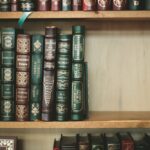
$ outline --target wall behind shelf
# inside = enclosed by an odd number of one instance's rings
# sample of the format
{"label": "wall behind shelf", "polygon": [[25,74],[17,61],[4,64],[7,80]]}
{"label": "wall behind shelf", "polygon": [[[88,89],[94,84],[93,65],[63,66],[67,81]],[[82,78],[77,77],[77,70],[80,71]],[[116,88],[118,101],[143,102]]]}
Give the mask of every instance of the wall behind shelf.
{"label": "wall behind shelf", "polygon": [[[68,33],[68,28],[71,29],[71,25],[77,24],[81,24],[86,25],[88,30],[86,40],[86,59],[89,64],[89,100],[90,110],[103,111],[111,110],[118,111],[131,110],[143,111],[150,110],[150,53],[150,22],[135,22],[129,21],[124,22],[114,21],[116,22],[106,21],[101,22],[99,21],[88,22],[72,21],[73,22],[65,21],[43,21],[38,22],[38,21],[29,21],[25,26],[27,32],[32,31],[33,34],[36,30],[37,33],[44,33],[44,27],[47,25],[56,25],[64,29]],[[61,133],[68,134],[79,132],[88,132],[95,133],[102,130],[86,130],[57,130],[39,129],[35,130],[33,129],[29,130],[19,129],[6,130],[0,129],[0,135],[15,135],[19,136],[19,138],[24,140],[22,150],[34,150],[32,149],[41,150],[51,150],[52,148],[53,139],[61,134]],[[17,22],[11,21],[11,23],[8,21],[0,21],[0,27],[5,26],[15,26]]]}

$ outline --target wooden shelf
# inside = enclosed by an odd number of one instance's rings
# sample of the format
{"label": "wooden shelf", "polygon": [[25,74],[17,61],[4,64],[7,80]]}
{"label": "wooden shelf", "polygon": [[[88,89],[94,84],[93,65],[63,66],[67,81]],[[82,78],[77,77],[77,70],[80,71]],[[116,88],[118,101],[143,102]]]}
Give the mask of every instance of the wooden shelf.
{"label": "wooden shelf", "polygon": [[91,112],[89,117],[90,119],[83,121],[76,121],[58,122],[44,122],[40,121],[34,122],[0,122],[0,128],[27,128],[25,129],[32,128],[62,128],[69,128],[67,129],[76,128],[150,128],[150,112]]}
{"label": "wooden shelf", "polygon": [[[96,11],[98,12],[90,11],[55,11],[46,11],[44,12],[33,12],[29,17],[29,19],[86,19],[91,20],[89,19],[96,20],[149,20],[150,18],[150,11]],[[18,19],[22,16],[23,12],[0,12],[0,19]]]}

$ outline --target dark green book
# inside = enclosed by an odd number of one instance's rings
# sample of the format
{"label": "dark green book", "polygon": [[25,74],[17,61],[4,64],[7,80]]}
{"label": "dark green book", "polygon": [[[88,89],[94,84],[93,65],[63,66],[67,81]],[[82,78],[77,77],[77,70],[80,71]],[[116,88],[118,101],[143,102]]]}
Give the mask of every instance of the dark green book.
{"label": "dark green book", "polygon": [[63,34],[64,35],[59,35],[58,40],[58,48],[57,63],[56,80],[56,113],[55,117],[57,121],[65,121],[69,119],[69,113],[70,107],[69,109],[70,101],[70,85],[71,69],[70,71],[71,65],[71,41],[72,37],[71,35]]}
{"label": "dark green book", "polygon": [[99,135],[95,136],[92,135],[91,138],[91,150],[104,150],[104,138],[103,140],[102,136]]}
{"label": "dark green book", "polygon": [[0,75],[1,91],[1,120],[4,121],[10,121],[14,120],[15,116],[15,57],[16,39],[16,30],[13,28],[2,28],[1,31],[1,58],[0,71],[1,77]]}
{"label": "dark green book", "polygon": [[42,74],[43,68],[43,61],[44,43],[44,37],[41,35],[33,35],[32,38],[32,42],[31,59],[31,77],[30,84],[31,82],[30,91],[30,120],[34,121],[36,120],[40,120],[41,118],[41,111],[42,93],[42,86],[43,72]]}
{"label": "dark green book", "polygon": [[132,138],[134,142],[135,148],[135,150],[149,150],[150,149],[149,145],[145,140],[144,138],[146,137],[143,135],[131,134]]}

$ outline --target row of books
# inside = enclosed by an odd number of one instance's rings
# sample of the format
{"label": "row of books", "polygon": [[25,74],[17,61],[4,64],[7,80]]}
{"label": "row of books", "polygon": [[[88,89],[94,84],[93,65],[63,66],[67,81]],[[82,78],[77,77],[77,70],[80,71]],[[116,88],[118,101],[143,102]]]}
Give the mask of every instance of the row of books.
{"label": "row of books", "polygon": [[0,52],[1,56],[0,71],[0,87],[1,121],[9,121],[13,120],[20,121],[25,121],[29,120],[33,121],[37,120],[50,121],[83,120],[87,117],[88,111],[88,95],[87,97],[88,90],[87,86],[88,82],[87,76],[87,64],[84,60],[85,42],[85,26],[72,26],[72,34],[60,34],[58,28],[54,26],[45,28],[45,35],[36,34],[32,35],[26,34],[13,28],[1,28],[1,48]]}
{"label": "row of books", "polygon": [[88,11],[107,10],[141,10],[145,9],[146,10],[150,10],[150,1],[148,0],[36,0],[38,1],[32,0],[1,0],[0,3],[0,11],[35,11],[33,10],[40,11],[61,11],[59,10],[66,11],[71,11],[71,10],[75,11],[79,10]]}
{"label": "row of books", "polygon": [[145,134],[141,135],[140,136],[136,134],[132,134],[128,132],[122,132],[114,134],[109,134],[93,135],[89,134],[85,136],[77,134],[76,136],[63,136],[62,134],[60,140],[56,140],[56,138],[54,142],[53,150],[150,150],[150,136],[149,134]]}

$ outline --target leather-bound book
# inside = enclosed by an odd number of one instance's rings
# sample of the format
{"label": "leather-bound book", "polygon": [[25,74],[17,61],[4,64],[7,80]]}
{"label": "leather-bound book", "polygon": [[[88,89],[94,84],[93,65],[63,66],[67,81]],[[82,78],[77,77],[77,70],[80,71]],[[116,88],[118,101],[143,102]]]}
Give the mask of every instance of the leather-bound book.
{"label": "leather-bound book", "polygon": [[60,141],[59,141],[55,139],[54,141],[53,150],[60,150]]}
{"label": "leather-bound book", "polygon": [[1,31],[1,52],[0,50],[1,55],[0,72],[1,76],[0,77],[1,101],[1,120],[4,121],[10,121],[14,120],[15,116],[14,108],[15,108],[14,102],[15,98],[15,57],[16,39],[16,30],[13,28],[2,28]]}
{"label": "leather-bound book", "polygon": [[103,136],[97,135],[98,136],[94,135],[96,136],[92,135],[91,138],[91,150],[104,150],[104,139],[101,137]]}
{"label": "leather-bound book", "polygon": [[37,2],[37,11],[49,11],[50,9],[50,0],[39,0],[35,1]]}
{"label": "leather-bound book", "polygon": [[121,149],[124,150],[128,149],[129,150],[134,150],[134,144],[133,140],[131,136],[128,132],[119,132],[121,133],[117,133],[117,135],[119,139],[121,145]]}
{"label": "leather-bound book", "polygon": [[91,144],[91,135],[89,134],[85,136],[77,135],[78,143],[78,149],[81,150],[90,150]]}
{"label": "leather-bound book", "polygon": [[63,150],[77,150],[78,149],[77,140],[77,136],[65,136],[61,135],[60,145],[60,149]]}
{"label": "leather-bound book", "polygon": [[17,37],[17,42],[16,59],[16,120],[19,121],[25,121],[29,120],[29,93],[30,69],[30,35],[26,34],[18,34]]}
{"label": "leather-bound book", "polygon": [[71,69],[71,40],[72,36],[67,34],[61,34],[63,35],[59,35],[58,40],[58,48],[57,63],[56,88],[56,120],[59,121],[65,121],[69,119],[70,118],[69,107],[71,101],[70,100],[70,93],[71,93],[70,89],[71,79],[70,81]]}
{"label": "leather-bound book", "polygon": [[18,0],[12,0],[10,1],[11,3],[10,2],[11,10],[12,11],[18,11]]}
{"label": "leather-bound book", "polygon": [[142,134],[131,134],[134,144],[135,148],[135,150],[149,150],[150,148],[150,143],[148,144],[145,140],[145,136]]}
{"label": "leather-bound book", "polygon": [[115,135],[104,134],[103,138],[104,138],[105,145],[105,149],[108,150],[120,150],[120,143],[118,137]]}
{"label": "leather-bound book", "polygon": [[45,40],[44,59],[44,63],[43,80],[43,90],[42,107],[42,120],[45,121],[49,121],[54,120],[54,112],[55,114],[54,99],[55,95],[54,91],[55,83],[55,70],[56,52],[56,44],[57,28],[54,26],[50,27],[46,27],[45,32]]}
{"label": "leather-bound book", "polygon": [[9,11],[10,11],[10,0],[1,0],[0,3],[0,11],[4,12]]}
{"label": "leather-bound book", "polygon": [[43,60],[44,42],[44,37],[41,35],[33,35],[32,37],[32,41],[31,58],[31,77],[30,84],[31,82],[30,89],[30,120],[34,121],[36,120],[40,120],[41,118],[41,111],[42,93],[42,89],[43,71]]}

